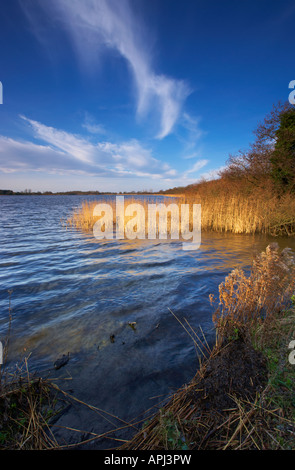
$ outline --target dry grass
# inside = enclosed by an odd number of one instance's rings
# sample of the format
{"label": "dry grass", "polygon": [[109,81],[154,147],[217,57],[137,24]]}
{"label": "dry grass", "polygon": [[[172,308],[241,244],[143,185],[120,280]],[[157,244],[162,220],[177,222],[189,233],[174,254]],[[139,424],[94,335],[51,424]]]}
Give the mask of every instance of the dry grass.
{"label": "dry grass", "polygon": [[[0,385],[0,450],[52,450],[75,449],[103,440],[111,440],[115,447],[125,441],[119,436],[130,429],[138,430],[138,425],[143,421],[129,423],[106,411],[84,402],[62,389],[52,380],[35,376],[29,372],[28,359],[25,358],[22,367],[17,367],[13,374],[4,371]],[[56,419],[68,406],[74,406],[80,413],[85,408],[101,419],[105,419],[111,428],[107,431],[101,434],[93,432],[56,424]],[[56,431],[62,431],[63,437],[56,438]],[[65,436],[71,436],[71,444],[65,440]]]}
{"label": "dry grass", "polygon": [[186,196],[185,201],[191,203],[200,203],[202,208],[202,230],[206,231],[227,232],[243,234],[262,233],[274,235],[286,235],[290,236],[295,234],[295,199],[292,195],[288,194],[279,199],[271,192],[266,191],[264,192],[257,191],[247,194],[236,192],[229,190],[223,189],[215,193],[202,191]]}
{"label": "dry grass", "polygon": [[[233,270],[219,287],[218,306],[213,317],[217,332],[216,343],[210,350],[205,338],[196,334],[189,324],[180,322],[201,352],[200,367],[192,381],[172,396],[138,432],[141,419],[129,423],[73,397],[48,381],[32,377],[28,370],[28,362],[24,361],[24,368],[7,381],[2,373],[0,387],[0,410],[2,418],[0,426],[0,449],[52,449],[74,447],[104,438],[111,439],[123,450],[202,450],[294,449],[295,421],[295,368],[288,361],[288,344],[295,334],[294,294],[295,290],[295,270],[294,255],[288,248],[280,252],[277,244],[273,244],[254,259],[251,271],[248,276],[241,270]],[[88,433],[88,438],[78,444],[60,446],[55,439],[50,419],[57,410],[56,392],[68,400],[87,407],[100,416],[104,415],[113,428],[104,434]],[[136,433],[129,442],[120,437],[120,432],[132,428]],[[68,429],[74,432],[83,433],[75,429]],[[115,426],[118,419],[120,424]]]}
{"label": "dry grass", "polygon": [[55,449],[59,447],[49,425],[49,421],[56,412],[57,399],[49,381],[35,377],[29,373],[28,364],[27,360],[25,360],[22,368],[18,368],[12,376],[2,374],[2,378],[0,386],[0,412],[1,416],[0,433],[0,449],[5,450],[44,450]]}
{"label": "dry grass", "polygon": [[74,210],[72,215],[65,222],[66,226],[74,227],[85,231],[89,231],[93,229],[94,224],[96,220],[93,215],[93,211],[96,204],[91,202],[87,201],[83,202],[81,207]]}
{"label": "dry grass", "polygon": [[[216,360],[221,353],[220,349],[214,348],[209,357],[203,364],[192,381],[171,397],[167,404],[160,409],[149,422],[144,425],[141,431],[134,436],[129,442],[121,446],[120,450],[213,450],[261,448],[265,448],[265,443],[259,442],[258,423],[260,427],[266,425],[261,416],[261,411],[263,400],[263,394],[254,396],[254,402],[250,401],[245,397],[238,397],[234,390],[230,391],[224,383],[224,390],[214,390],[214,398],[219,395],[226,395],[231,403],[224,409],[218,409],[208,390],[207,380],[210,375],[206,373],[209,365]],[[213,381],[217,378],[211,373],[211,377]],[[215,371],[223,372],[218,367]]]}
{"label": "dry grass", "polygon": [[[126,229],[128,222],[137,217],[137,213],[131,212],[131,207],[132,204],[139,204],[144,212],[143,217],[138,216],[139,227],[136,222],[133,229],[138,233],[143,229],[144,237],[148,237],[149,217],[149,207],[153,204],[164,204],[167,209],[167,237],[171,234],[173,223],[171,222],[172,218],[176,223],[175,227],[181,227],[181,205],[184,201],[183,197],[177,196],[169,196],[159,199],[148,199],[143,196],[138,198],[130,197],[124,197],[124,229],[126,234]],[[117,219],[116,204],[116,198],[111,198],[94,201],[84,201],[80,207],[73,211],[69,218],[65,221],[65,225],[69,227],[73,227],[80,230],[88,232],[93,230],[95,224],[99,219],[105,217],[102,212],[102,217],[95,214],[95,207],[99,204],[106,204],[112,209],[112,228],[115,233]],[[171,204],[177,208],[175,220],[173,219],[174,215],[168,209]],[[156,224],[156,235],[159,236],[159,215],[158,213],[155,220]],[[190,208],[190,212],[192,212],[192,205]],[[128,215],[128,206],[130,210]]]}
{"label": "dry grass", "polygon": [[[47,450],[76,449],[103,440],[111,440],[115,447],[125,441],[120,435],[131,429],[136,430],[143,421],[142,417],[129,423],[117,416],[104,410],[89,404],[74,396],[59,387],[54,379],[39,376],[30,372],[29,367],[30,354],[13,367],[8,365],[8,359],[9,343],[12,327],[13,318],[11,304],[11,298],[12,290],[9,290],[9,314],[7,332],[3,347],[3,362],[0,366],[0,450]],[[110,429],[103,433],[98,433],[59,425],[56,421],[64,410],[72,405],[76,410],[80,408],[79,412],[83,412],[83,408],[89,410],[98,417],[103,419],[109,424]],[[64,437],[56,437],[56,430],[61,431]],[[65,440],[66,435],[71,437],[71,444]],[[66,380],[72,380],[67,373]]]}
{"label": "dry grass", "polygon": [[217,338],[215,346],[202,361],[200,368],[191,382],[176,393],[132,439],[120,448],[124,450],[186,450],[239,450],[294,449],[295,419],[295,367],[288,362],[287,347],[289,339],[294,339],[295,330],[294,321],[294,305],[290,307],[290,301],[295,291],[295,275],[294,255],[288,250],[279,251],[276,244],[270,246],[254,260],[251,272],[248,277],[243,271],[233,271],[220,286],[219,295],[219,305],[213,318],[217,329]]}
{"label": "dry grass", "polygon": [[7,367],[9,344],[12,322],[12,315],[11,296],[13,291],[9,289],[9,309],[8,326],[3,348],[2,362],[0,365],[0,450],[42,450],[55,449],[59,447],[51,430],[48,422],[57,411],[56,407],[57,403],[56,394],[51,387],[51,382],[40,377],[36,377],[29,372],[28,358],[24,358],[23,363],[17,364],[13,371]]}
{"label": "dry grass", "polygon": [[[201,204],[201,223],[202,231],[228,232],[240,234],[246,234],[261,233],[275,235],[286,235],[290,236],[295,234],[295,198],[290,194],[286,194],[279,199],[270,189],[263,190],[257,189],[253,192],[239,189],[234,187],[230,188],[212,181],[212,186],[200,185],[195,192],[177,195],[168,195],[161,201],[167,206],[172,203],[177,204],[181,215],[181,204],[188,204],[190,215],[190,230],[192,230],[192,216],[193,204]],[[106,199],[95,202],[85,201],[80,208],[76,209],[66,221],[66,225],[87,231],[91,231],[98,218],[93,215],[93,210],[97,203],[106,203],[112,205],[114,217],[113,221],[114,227],[116,222],[115,199]],[[148,205],[151,201],[143,196],[139,198],[125,197],[125,210],[127,205],[140,202],[145,211],[146,217],[142,222],[147,228],[148,218]],[[171,219],[168,213],[168,231]],[[125,225],[131,219],[125,216]]]}
{"label": "dry grass", "polygon": [[[244,271],[240,269],[233,270],[219,286],[219,304],[213,316],[213,320],[216,326],[217,332],[223,339],[226,331],[231,333],[236,329],[246,326],[248,331],[252,326],[262,322],[267,325],[268,320],[272,321],[274,316],[290,305],[291,298],[295,291],[295,266],[294,255],[290,249],[286,248],[280,252],[279,247],[277,243],[273,243],[254,259],[250,274],[246,275]],[[211,302],[217,302],[212,295],[210,297]]]}

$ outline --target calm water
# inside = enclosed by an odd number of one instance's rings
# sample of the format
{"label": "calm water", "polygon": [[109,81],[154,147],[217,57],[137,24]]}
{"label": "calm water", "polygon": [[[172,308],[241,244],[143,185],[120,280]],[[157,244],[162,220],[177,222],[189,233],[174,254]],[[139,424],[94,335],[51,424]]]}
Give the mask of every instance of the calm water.
{"label": "calm water", "polygon": [[[184,252],[179,241],[98,241],[90,234],[86,235],[73,230],[66,230],[60,221],[84,200],[85,196],[1,196],[0,204],[0,340],[4,339],[7,330],[9,307],[9,289],[13,316],[8,364],[21,363],[23,357],[28,357],[31,371],[40,371],[59,380],[58,384],[85,402],[129,421],[191,379],[195,373],[198,361],[192,340],[173,316],[169,308],[184,322],[184,317],[199,334],[201,327],[208,341],[214,338],[211,319],[212,311],[208,298],[210,293],[218,295],[218,285],[231,270],[238,266],[249,268],[253,255],[264,249],[272,239],[261,236],[203,234],[200,250]],[[73,408],[64,414],[58,423],[87,431],[101,432],[113,425],[92,412]],[[57,357],[70,352],[69,364],[58,371],[54,371],[53,364]],[[67,433],[66,440],[77,443],[82,437],[76,433]],[[281,247],[290,246],[295,249],[294,240],[282,239],[278,241]],[[127,322],[137,322],[134,331]],[[114,342],[110,341],[110,335],[114,335]],[[99,198],[88,196],[88,200]]]}

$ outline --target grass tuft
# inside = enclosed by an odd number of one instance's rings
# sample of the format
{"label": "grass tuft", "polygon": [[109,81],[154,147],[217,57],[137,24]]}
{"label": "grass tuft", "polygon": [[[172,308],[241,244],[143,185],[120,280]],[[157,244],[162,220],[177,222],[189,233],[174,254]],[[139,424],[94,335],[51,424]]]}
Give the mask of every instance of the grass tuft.
{"label": "grass tuft", "polygon": [[163,450],[187,448],[191,450],[294,450],[295,418],[295,366],[288,361],[288,342],[295,339],[295,320],[294,293],[295,289],[294,256],[290,250],[284,250],[280,253],[277,245],[271,245],[254,260],[251,272],[248,276],[242,271],[233,271],[219,287],[219,305],[213,318],[216,328],[216,343],[207,357],[203,357],[200,367],[192,381],[174,394],[160,410],[143,427],[130,441],[121,446],[121,450]]}

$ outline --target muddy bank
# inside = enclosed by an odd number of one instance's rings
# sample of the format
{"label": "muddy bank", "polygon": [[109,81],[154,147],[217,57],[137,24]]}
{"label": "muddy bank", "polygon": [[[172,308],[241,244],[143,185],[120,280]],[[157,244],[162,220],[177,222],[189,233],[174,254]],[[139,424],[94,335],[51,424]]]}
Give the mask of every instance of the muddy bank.
{"label": "muddy bank", "polygon": [[198,402],[199,406],[205,410],[212,409],[218,412],[222,412],[233,405],[233,397],[246,400],[254,400],[256,392],[261,392],[267,381],[267,371],[265,359],[260,352],[256,351],[250,342],[240,338],[223,346],[219,352],[208,362],[201,380],[196,379],[196,387],[192,390],[191,395],[192,399]]}
{"label": "muddy bank", "polygon": [[202,366],[192,381],[186,386],[179,390],[142,431],[120,448],[124,450],[155,450],[172,449],[209,450],[217,449],[222,443],[226,443],[236,424],[239,417],[239,407],[243,408],[243,413],[247,413],[251,409],[251,405],[266,387],[268,379],[267,364],[262,354],[254,349],[250,341],[244,338],[237,338],[215,350],[209,358]]}

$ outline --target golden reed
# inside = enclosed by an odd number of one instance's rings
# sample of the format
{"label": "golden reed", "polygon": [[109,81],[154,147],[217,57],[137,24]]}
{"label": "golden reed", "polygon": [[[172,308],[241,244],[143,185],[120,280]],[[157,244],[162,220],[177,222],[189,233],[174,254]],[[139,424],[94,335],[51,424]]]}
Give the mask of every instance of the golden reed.
{"label": "golden reed", "polygon": [[[229,232],[239,234],[250,234],[259,233],[275,235],[295,235],[295,197],[289,194],[279,199],[269,191],[261,192],[255,192],[255,194],[240,194],[236,192],[221,191],[217,194],[201,191],[197,193],[184,195],[172,198],[164,198],[160,201],[167,206],[172,203],[177,204],[180,208],[182,204],[189,204],[190,220],[192,220],[193,204],[201,204],[201,231]],[[104,203],[113,206],[114,222],[116,213],[115,208],[115,198],[106,199],[97,201],[84,201],[81,207],[74,210],[70,217],[66,220],[66,225],[87,231],[92,230],[98,217],[92,214],[97,204]],[[139,198],[126,197],[124,201],[125,207],[131,204],[141,203],[148,215],[148,206],[151,201],[143,196]],[[126,217],[125,224],[131,218]],[[168,223],[171,216],[168,212]]]}

